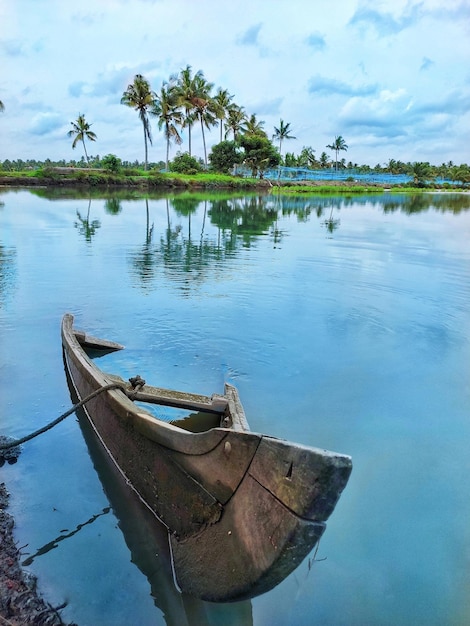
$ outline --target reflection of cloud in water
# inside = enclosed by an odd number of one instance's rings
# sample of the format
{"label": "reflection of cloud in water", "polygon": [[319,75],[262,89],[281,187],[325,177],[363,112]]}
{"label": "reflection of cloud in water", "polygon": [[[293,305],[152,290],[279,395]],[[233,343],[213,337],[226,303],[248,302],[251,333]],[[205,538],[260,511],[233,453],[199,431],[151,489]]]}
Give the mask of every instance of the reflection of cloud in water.
{"label": "reflection of cloud in water", "polygon": [[6,298],[13,289],[15,285],[16,273],[16,248],[0,245],[0,307],[6,302]]}

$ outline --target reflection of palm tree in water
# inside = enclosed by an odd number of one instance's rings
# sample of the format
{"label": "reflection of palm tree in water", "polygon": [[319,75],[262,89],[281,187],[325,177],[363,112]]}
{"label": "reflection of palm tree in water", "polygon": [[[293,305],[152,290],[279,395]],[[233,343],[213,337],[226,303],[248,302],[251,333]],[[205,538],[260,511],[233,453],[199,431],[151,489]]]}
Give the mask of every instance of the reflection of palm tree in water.
{"label": "reflection of palm tree in water", "polygon": [[146,229],[145,242],[140,250],[131,255],[132,259],[131,260],[136,274],[139,278],[142,286],[146,287],[153,278],[155,273],[155,261],[156,253],[152,246],[152,242],[154,225],[150,225],[150,220],[148,198],[145,199],[146,211]]}
{"label": "reflection of palm tree in water", "polygon": [[329,218],[326,219],[323,223],[326,227],[328,231],[328,232],[332,234],[339,226],[340,224],[340,220],[338,219],[333,219],[333,213],[334,207],[332,204]]}
{"label": "reflection of palm tree in water", "polygon": [[97,230],[102,226],[99,220],[93,220],[91,223],[90,220],[91,198],[89,200],[87,213],[86,218],[83,218],[78,210],[76,211],[78,222],[75,222],[75,227],[78,229],[79,233],[85,237],[86,241],[90,243]]}

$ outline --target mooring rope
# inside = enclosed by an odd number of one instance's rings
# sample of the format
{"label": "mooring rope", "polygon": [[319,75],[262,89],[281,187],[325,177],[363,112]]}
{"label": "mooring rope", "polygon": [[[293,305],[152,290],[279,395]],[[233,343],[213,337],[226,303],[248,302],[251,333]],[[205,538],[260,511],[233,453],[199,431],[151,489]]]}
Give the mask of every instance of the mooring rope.
{"label": "mooring rope", "polygon": [[67,411],[45,426],[35,431],[28,435],[16,440],[10,441],[7,443],[0,443],[0,450],[9,449],[22,444],[44,433],[51,429],[88,402],[102,393],[102,392],[114,389],[120,389],[127,395],[128,391],[122,383],[110,383],[103,386],[96,390],[74,405]]}

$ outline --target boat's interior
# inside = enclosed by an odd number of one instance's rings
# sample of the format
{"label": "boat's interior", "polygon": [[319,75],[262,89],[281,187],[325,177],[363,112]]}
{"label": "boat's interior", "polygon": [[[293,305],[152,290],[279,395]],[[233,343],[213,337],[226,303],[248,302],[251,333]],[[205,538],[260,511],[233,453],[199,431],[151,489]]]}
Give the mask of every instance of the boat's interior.
{"label": "boat's interior", "polygon": [[199,412],[193,412],[189,413],[184,409],[136,401],[135,404],[144,408],[158,419],[166,422],[190,432],[196,433],[208,431],[212,428],[220,427],[223,416],[217,413]]}

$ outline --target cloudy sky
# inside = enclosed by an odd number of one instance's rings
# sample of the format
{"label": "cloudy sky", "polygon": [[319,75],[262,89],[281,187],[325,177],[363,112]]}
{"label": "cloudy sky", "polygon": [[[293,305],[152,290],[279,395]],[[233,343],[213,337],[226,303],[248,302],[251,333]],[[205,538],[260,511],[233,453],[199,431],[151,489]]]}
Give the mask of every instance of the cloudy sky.
{"label": "cloudy sky", "polygon": [[[389,160],[470,163],[470,0],[169,0],[0,0],[0,99],[6,108],[0,115],[0,160],[20,158],[80,159],[80,146],[74,151],[66,134],[79,113],[83,113],[99,139],[89,147],[90,154],[115,154],[125,160],[143,159],[143,130],[136,112],[120,104],[122,94],[137,72],[143,74],[157,92],[163,81],[189,64],[194,71],[202,70],[207,80],[233,93],[235,102],[264,121],[269,136],[281,118],[290,124],[296,139],[284,144],[286,149],[298,153],[304,145],[313,147],[318,157],[338,134],[346,140],[348,152],[340,154],[353,163],[384,164]],[[154,121],[150,161],[165,159],[165,143]],[[202,156],[199,134],[195,135],[193,153]],[[218,142],[216,130],[210,133],[208,145]]]}

